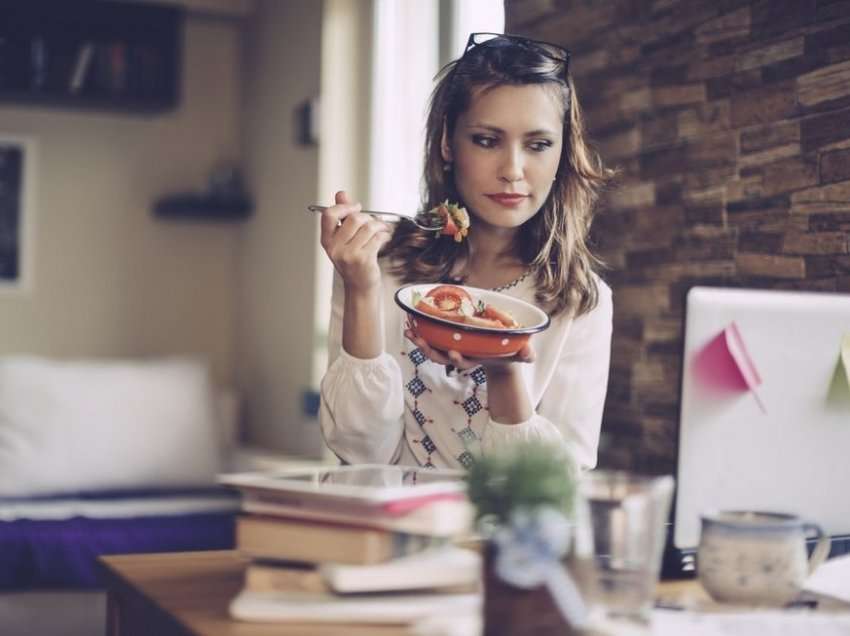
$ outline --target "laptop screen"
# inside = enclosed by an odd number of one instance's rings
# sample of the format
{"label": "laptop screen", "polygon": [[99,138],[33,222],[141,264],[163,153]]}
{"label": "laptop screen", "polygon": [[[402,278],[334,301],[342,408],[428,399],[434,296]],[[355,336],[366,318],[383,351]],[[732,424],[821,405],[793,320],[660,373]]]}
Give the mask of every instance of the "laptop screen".
{"label": "laptop screen", "polygon": [[742,509],[790,512],[821,525],[828,535],[850,534],[850,399],[850,295],[825,293],[694,287],[687,296],[682,382],[678,467],[673,546],[683,550],[698,546],[701,513],[718,509]]}

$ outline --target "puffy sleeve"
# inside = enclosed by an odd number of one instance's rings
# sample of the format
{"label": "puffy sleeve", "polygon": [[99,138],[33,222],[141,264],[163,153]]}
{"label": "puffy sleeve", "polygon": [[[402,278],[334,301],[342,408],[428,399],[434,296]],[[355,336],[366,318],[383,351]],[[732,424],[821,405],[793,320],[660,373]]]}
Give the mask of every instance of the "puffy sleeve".
{"label": "puffy sleeve", "polygon": [[360,359],[349,354],[342,348],[342,324],[344,301],[344,290],[340,278],[335,274],[334,279],[329,337],[329,364],[320,386],[320,424],[326,444],[344,463],[352,464],[365,463],[395,464],[400,453],[403,435],[403,400],[401,371],[396,360],[386,352],[373,359]]}
{"label": "puffy sleeve", "polygon": [[502,424],[490,420],[482,444],[482,451],[486,452],[525,441],[540,441],[564,446],[583,470],[595,467],[609,372],[613,313],[611,288],[598,279],[599,297],[596,308],[573,320],[553,372],[535,412],[529,420],[518,424]]}

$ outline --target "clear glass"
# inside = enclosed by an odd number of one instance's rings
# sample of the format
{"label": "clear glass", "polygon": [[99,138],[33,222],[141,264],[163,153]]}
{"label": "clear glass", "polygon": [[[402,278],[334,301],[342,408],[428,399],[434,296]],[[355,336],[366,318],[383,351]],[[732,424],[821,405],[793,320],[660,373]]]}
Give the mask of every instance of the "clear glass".
{"label": "clear glass", "polygon": [[671,476],[652,477],[617,471],[595,470],[585,475],[580,486],[577,516],[589,519],[588,532],[577,534],[572,557],[572,569],[588,603],[593,623],[604,634],[606,626],[614,633],[625,633],[644,628],[648,630],[661,566],[668,517],[674,482]]}

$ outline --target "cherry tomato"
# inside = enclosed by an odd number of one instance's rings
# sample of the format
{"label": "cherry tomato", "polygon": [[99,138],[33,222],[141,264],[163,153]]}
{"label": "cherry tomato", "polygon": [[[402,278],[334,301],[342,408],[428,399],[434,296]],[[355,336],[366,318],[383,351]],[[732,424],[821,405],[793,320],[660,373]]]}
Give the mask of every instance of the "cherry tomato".
{"label": "cherry tomato", "polygon": [[444,226],[440,233],[444,235],[449,235],[453,236],[457,234],[459,230],[454,220],[450,216],[446,218]]}
{"label": "cherry tomato", "polygon": [[421,299],[415,306],[416,309],[424,313],[435,317],[454,322],[462,322],[463,316],[455,310],[448,311],[432,305]]}
{"label": "cherry tomato", "polygon": [[453,285],[440,285],[427,292],[426,297],[432,298],[436,307],[446,311],[458,311],[464,298],[472,304],[472,297],[463,289]]}

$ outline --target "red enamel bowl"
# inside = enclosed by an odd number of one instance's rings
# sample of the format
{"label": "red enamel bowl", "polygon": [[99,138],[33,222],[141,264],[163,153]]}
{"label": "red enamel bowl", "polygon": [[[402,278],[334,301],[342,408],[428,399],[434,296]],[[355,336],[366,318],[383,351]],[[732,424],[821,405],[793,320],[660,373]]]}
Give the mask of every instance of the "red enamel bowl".
{"label": "red enamel bowl", "polygon": [[427,314],[415,308],[412,299],[416,292],[423,297],[440,284],[413,284],[399,288],[395,294],[395,301],[409,316],[415,332],[431,346],[442,351],[453,350],[472,358],[507,357],[516,354],[528,341],[531,335],[547,329],[551,320],[543,310],[527,302],[499,292],[460,285],[455,285],[463,289],[476,301],[480,300],[500,310],[508,312],[522,326],[517,328],[498,329],[486,328],[452,321]]}

